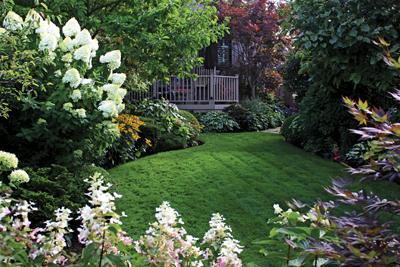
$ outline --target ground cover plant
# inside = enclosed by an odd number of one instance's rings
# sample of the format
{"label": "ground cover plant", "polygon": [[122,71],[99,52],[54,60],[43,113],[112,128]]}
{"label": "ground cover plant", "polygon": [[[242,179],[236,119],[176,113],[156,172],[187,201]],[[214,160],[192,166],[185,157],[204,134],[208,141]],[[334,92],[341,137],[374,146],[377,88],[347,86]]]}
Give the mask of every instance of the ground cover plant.
{"label": "ground cover plant", "polygon": [[207,132],[229,132],[238,131],[240,128],[239,124],[231,117],[226,113],[217,111],[209,111],[209,112],[202,114],[199,115],[199,121],[203,126],[204,124],[204,131]]}

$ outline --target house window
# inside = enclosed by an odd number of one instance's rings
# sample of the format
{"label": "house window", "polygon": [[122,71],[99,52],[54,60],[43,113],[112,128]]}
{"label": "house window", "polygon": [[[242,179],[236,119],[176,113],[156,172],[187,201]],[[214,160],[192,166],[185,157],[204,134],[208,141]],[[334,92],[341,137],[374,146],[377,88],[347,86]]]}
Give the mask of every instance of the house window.
{"label": "house window", "polygon": [[223,39],[218,43],[217,56],[217,64],[220,66],[230,66],[232,62],[231,60],[232,58],[232,46],[231,41],[230,41]]}

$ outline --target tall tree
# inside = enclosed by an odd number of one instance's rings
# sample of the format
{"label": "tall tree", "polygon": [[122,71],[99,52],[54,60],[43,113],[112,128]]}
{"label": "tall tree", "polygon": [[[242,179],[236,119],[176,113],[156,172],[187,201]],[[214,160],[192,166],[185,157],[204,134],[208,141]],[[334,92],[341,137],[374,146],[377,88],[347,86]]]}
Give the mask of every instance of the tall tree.
{"label": "tall tree", "polygon": [[[355,127],[353,121],[341,103],[341,96],[365,99],[374,104],[387,108],[390,103],[386,96],[385,91],[390,90],[399,83],[396,79],[397,73],[393,70],[386,67],[383,58],[383,52],[375,43],[379,37],[385,37],[388,41],[398,43],[400,39],[399,12],[400,4],[399,0],[383,0],[379,1],[371,0],[295,0],[290,2],[286,27],[291,34],[295,35],[294,45],[301,55],[301,61],[300,72],[308,77],[309,87],[301,90],[300,115],[305,136],[304,145],[307,150],[319,153],[323,153],[332,151],[333,146],[339,146],[344,153],[356,140],[347,129]],[[399,50],[399,46],[391,47],[393,53]]]}
{"label": "tall tree", "polygon": [[252,98],[256,96],[257,90],[272,89],[276,86],[276,67],[281,61],[281,50],[277,48],[281,41],[278,34],[279,30],[279,17],[275,1],[269,0],[257,0],[253,1],[239,0],[220,0],[218,6],[220,19],[229,18],[230,36],[234,42],[234,49],[233,53],[237,54],[238,63],[236,67],[238,73],[240,73],[246,87],[250,89]]}
{"label": "tall tree", "polygon": [[127,83],[134,87],[139,85],[138,81],[152,82],[156,79],[164,79],[172,74],[181,75],[189,75],[194,66],[199,65],[202,61],[198,54],[199,50],[215,42],[224,35],[226,27],[219,22],[215,5],[213,0],[106,0],[100,1],[96,0],[16,0],[17,8],[29,8],[33,7],[63,24],[67,18],[75,17],[82,22],[83,27],[87,28],[103,42],[108,42],[107,49],[119,49],[126,57],[125,61],[126,71],[129,75]]}

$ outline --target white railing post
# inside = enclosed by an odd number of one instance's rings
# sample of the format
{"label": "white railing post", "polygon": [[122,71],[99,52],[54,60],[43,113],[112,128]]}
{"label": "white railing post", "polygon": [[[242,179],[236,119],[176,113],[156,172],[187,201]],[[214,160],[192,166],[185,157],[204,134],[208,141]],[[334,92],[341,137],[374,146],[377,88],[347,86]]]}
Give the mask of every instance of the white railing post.
{"label": "white railing post", "polygon": [[210,77],[210,81],[209,96],[209,104],[213,110],[215,106],[215,80],[214,73],[211,73]]}
{"label": "white railing post", "polygon": [[234,92],[235,95],[234,100],[237,102],[239,102],[239,75],[235,75],[235,92],[234,90],[235,94]]}

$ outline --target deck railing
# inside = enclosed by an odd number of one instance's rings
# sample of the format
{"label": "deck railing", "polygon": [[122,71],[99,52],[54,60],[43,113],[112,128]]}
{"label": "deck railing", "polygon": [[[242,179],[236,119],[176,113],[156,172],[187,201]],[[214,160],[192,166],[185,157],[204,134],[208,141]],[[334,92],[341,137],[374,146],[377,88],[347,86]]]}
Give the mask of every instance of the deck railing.
{"label": "deck railing", "polygon": [[146,98],[162,99],[160,98],[168,99],[169,101],[178,105],[185,105],[190,109],[196,109],[196,105],[201,105],[204,107],[209,104],[210,109],[214,109],[216,105],[220,105],[239,102],[239,79],[238,75],[234,76],[215,75],[215,71],[207,75],[198,75],[196,79],[192,78],[179,78],[175,76],[171,76],[168,82],[158,81],[153,84],[148,92],[132,92],[129,96],[129,100],[134,100]]}

